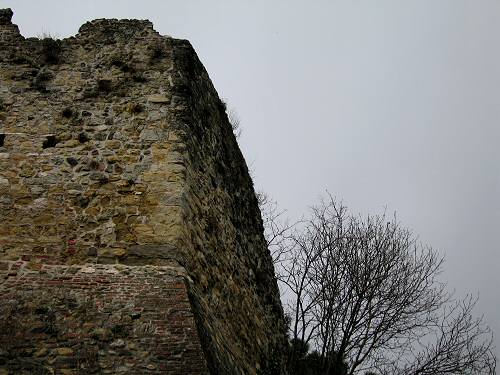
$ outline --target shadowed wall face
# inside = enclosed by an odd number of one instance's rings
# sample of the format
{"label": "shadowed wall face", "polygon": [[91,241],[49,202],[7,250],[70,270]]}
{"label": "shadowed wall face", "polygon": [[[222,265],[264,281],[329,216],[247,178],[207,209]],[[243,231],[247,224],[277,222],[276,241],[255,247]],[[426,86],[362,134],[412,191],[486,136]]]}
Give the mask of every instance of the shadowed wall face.
{"label": "shadowed wall face", "polygon": [[[46,267],[97,264],[113,273],[115,263],[134,268],[134,272],[159,272],[162,267],[178,270],[186,285],[202,349],[199,371],[203,371],[204,357],[210,372],[220,374],[255,373],[274,349],[283,343],[282,311],[270,256],[265,244],[260,214],[248,170],[231,130],[224,107],[189,42],[159,36],[148,21],[126,20],[96,20],[83,25],[76,36],[59,41],[50,39],[24,39],[12,22],[10,9],[0,12],[0,75],[0,221],[0,257],[7,271],[0,287],[1,293],[11,293],[15,285],[19,285],[19,300],[31,299],[22,288],[34,288],[49,293],[48,285],[57,285],[60,276],[53,276],[54,283],[36,282],[36,278],[44,279]],[[69,282],[61,293],[71,294],[75,283]],[[120,292],[126,283],[119,282],[116,292]],[[30,274],[27,283],[15,283]],[[155,335],[161,335],[161,329],[157,327]]]}

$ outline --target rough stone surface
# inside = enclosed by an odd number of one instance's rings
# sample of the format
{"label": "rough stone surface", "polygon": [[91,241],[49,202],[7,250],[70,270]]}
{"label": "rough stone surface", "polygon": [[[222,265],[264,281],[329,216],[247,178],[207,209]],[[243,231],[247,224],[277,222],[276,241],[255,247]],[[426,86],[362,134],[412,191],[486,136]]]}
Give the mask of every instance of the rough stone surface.
{"label": "rough stone surface", "polygon": [[[59,41],[22,37],[8,9],[0,11],[0,308],[13,314],[11,333],[20,340],[0,340],[0,371],[21,371],[28,365],[86,373],[78,359],[84,347],[96,349],[96,362],[103,373],[200,373],[225,374],[255,374],[284,341],[283,315],[270,255],[265,244],[261,219],[251,179],[225,112],[225,108],[189,42],[159,35],[148,20],[94,20],[83,25],[76,36]],[[110,334],[107,321],[124,309],[117,301],[129,300],[136,307],[141,283],[150,276],[151,293],[168,299],[174,284],[164,278],[164,269],[182,269],[179,275],[186,292],[179,306],[187,328],[194,320],[197,333],[182,342],[166,339],[160,329],[130,338]],[[53,334],[32,331],[40,321],[37,306],[46,306],[58,328]],[[165,306],[157,303],[146,287],[144,294],[151,297],[144,305],[168,324]],[[102,287],[98,280],[117,277],[116,284],[108,289],[105,300],[93,292]],[[89,335],[84,326],[86,317],[78,313],[89,300],[85,313],[92,317],[96,335]],[[52,279],[54,270],[79,275]],[[70,345],[65,333],[69,332],[84,345]],[[199,368],[183,368],[192,358]],[[73,298],[77,302],[66,306],[64,301]],[[176,355],[162,357],[162,350]],[[117,264],[129,271],[124,273],[117,269]],[[129,329],[138,322],[133,317]],[[142,357],[142,349],[151,351]],[[20,304],[16,311],[12,301]]]}
{"label": "rough stone surface", "polygon": [[181,374],[209,374],[197,331],[186,287],[184,269],[162,266],[129,267],[120,265],[94,265],[90,266],[44,265],[35,268],[28,262],[0,261],[0,277],[3,281],[0,329],[0,368],[7,369],[13,374],[48,374],[68,372],[90,374],[94,373],[113,374],[123,372],[131,374]]}

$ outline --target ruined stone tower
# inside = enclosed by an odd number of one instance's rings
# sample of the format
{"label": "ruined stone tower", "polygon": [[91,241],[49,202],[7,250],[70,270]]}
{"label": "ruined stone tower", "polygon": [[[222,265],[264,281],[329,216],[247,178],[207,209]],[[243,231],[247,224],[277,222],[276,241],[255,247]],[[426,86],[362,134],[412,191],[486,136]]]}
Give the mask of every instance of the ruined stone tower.
{"label": "ruined stone tower", "polygon": [[189,42],[159,35],[149,21],[100,19],[84,24],[76,36],[61,40],[24,38],[12,21],[11,9],[0,10],[0,374],[90,374],[94,373],[167,374],[255,374],[267,367],[273,351],[283,343],[283,317],[271,259],[265,244],[261,219],[252,183],[225,112],[225,108]]}

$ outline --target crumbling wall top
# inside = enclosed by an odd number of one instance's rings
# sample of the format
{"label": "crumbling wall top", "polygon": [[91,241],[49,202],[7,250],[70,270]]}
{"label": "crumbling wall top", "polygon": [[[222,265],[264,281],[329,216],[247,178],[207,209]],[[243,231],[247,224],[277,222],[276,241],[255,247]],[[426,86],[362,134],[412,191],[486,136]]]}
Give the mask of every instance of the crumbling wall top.
{"label": "crumbling wall top", "polygon": [[4,9],[0,9],[0,42],[8,44],[15,44],[15,40],[16,41],[23,38],[22,37],[17,26],[18,25],[13,24],[12,21],[13,11],[9,8]]}
{"label": "crumbling wall top", "polygon": [[[80,27],[78,33],[75,37],[87,39],[91,38],[98,43],[104,41],[110,41],[118,39],[127,39],[147,36],[153,34],[158,34],[154,29],[151,21],[147,20],[125,19],[95,19],[84,24]],[[0,9],[0,28],[9,30],[11,34],[16,34],[21,37],[18,27],[12,23],[13,12],[10,8]]]}
{"label": "crumbling wall top", "polygon": [[98,39],[106,38],[107,39],[111,36],[116,37],[128,38],[140,36],[146,36],[152,33],[157,33],[153,28],[153,24],[148,20],[122,19],[97,19],[84,23],[79,29],[77,37],[80,36],[91,36]]}
{"label": "crumbling wall top", "polygon": [[0,9],[0,25],[12,23],[11,22],[12,17],[13,15],[13,11],[9,8],[5,8],[7,9]]}

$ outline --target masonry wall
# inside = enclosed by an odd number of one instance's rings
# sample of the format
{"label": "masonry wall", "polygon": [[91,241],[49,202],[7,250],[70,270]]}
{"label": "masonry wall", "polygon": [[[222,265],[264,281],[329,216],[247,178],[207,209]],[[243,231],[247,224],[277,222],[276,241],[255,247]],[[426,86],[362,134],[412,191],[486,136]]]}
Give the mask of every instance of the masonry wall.
{"label": "masonry wall", "polygon": [[0,114],[2,141],[0,161],[1,217],[0,243],[3,258],[16,259],[22,255],[29,255],[32,261],[55,262],[113,262],[126,256],[131,245],[158,244],[175,247],[181,225],[181,200],[184,170],[178,137],[171,128],[169,119],[174,106],[171,100],[172,47],[168,40],[158,35],[147,21],[114,22],[102,20],[82,26],[77,37],[58,42],[33,39],[21,40],[8,23],[2,37],[5,41],[11,35],[13,42],[2,45],[0,96],[2,113]]}
{"label": "masonry wall", "polygon": [[[218,366],[213,371],[220,374],[233,373],[236,366],[245,374],[253,373],[271,357],[271,353],[282,344],[283,330],[282,312],[271,258],[264,239],[261,217],[251,179],[227,118],[224,107],[190,44],[185,41],[174,41],[174,64],[183,74],[176,77],[174,89],[182,105],[182,110],[176,114],[175,122],[186,148],[186,163],[185,220],[183,228],[182,247],[189,255],[187,268],[192,270],[193,284],[192,292],[195,296],[197,315],[204,329],[202,339]],[[218,346],[216,342],[223,342],[224,346]]]}
{"label": "masonry wall", "polygon": [[[60,41],[23,38],[11,20],[11,10],[1,10],[0,15],[0,223],[0,261],[22,265],[25,269],[42,270],[46,267],[116,267],[135,267],[133,273],[138,276],[148,266],[182,269],[193,316],[206,364],[211,374],[254,374],[267,367],[270,357],[284,342],[283,316],[271,258],[265,244],[261,219],[251,179],[225,113],[225,108],[189,42],[160,36],[149,21],[125,20],[96,20],[83,25],[76,36]],[[51,294],[42,274],[34,272],[19,288],[20,300],[32,298],[22,290],[32,289]],[[0,293],[12,293],[11,275],[4,281],[0,278]],[[76,284],[70,283],[61,293],[70,297]],[[36,318],[31,310],[24,310],[28,315],[24,321]],[[119,295],[123,281],[115,290]]]}
{"label": "masonry wall", "polygon": [[198,336],[182,269],[156,266],[135,267],[107,265],[78,266],[50,265],[35,267],[28,262],[12,262],[0,261],[0,278],[4,279],[2,286],[2,302],[0,306],[0,373],[21,374],[59,374],[92,373],[115,374],[119,373],[136,374],[209,374]]}

